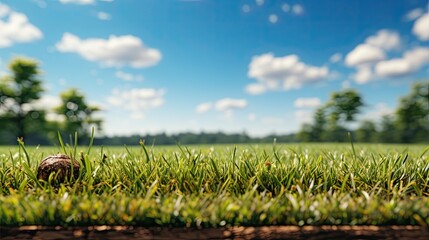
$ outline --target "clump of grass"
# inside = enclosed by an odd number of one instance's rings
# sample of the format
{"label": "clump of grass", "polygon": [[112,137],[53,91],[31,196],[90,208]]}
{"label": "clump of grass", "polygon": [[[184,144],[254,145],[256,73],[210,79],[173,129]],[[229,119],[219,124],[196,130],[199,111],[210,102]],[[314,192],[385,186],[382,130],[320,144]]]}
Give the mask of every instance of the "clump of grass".
{"label": "clump of grass", "polygon": [[204,146],[147,147],[142,140],[140,147],[115,147],[107,149],[100,147],[79,148],[76,144],[68,146],[60,143],[59,150],[75,156],[80,151],[84,169],[74,184],[65,183],[56,188],[39,182],[33,172],[39,161],[46,155],[58,153],[57,148],[25,148],[22,142],[19,149],[0,148],[0,222],[4,225],[26,225],[31,224],[68,226],[72,225],[117,224],[153,226],[180,226],[213,227],[227,225],[275,225],[370,224],[377,225],[396,224],[429,225],[429,162],[428,149],[421,145],[356,145],[351,148],[349,144],[297,145],[226,145]]}

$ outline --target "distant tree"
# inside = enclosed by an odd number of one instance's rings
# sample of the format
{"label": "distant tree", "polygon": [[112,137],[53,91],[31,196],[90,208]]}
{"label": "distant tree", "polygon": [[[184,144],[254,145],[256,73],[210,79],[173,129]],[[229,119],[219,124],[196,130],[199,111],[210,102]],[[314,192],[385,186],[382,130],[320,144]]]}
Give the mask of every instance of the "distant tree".
{"label": "distant tree", "polygon": [[307,142],[318,142],[326,140],[324,139],[326,128],[327,122],[325,110],[325,107],[321,107],[316,110],[313,116],[313,123],[311,124],[304,124],[301,129],[297,136],[300,141]]}
{"label": "distant tree", "polygon": [[360,108],[364,105],[361,97],[359,93],[355,90],[351,89],[347,89],[341,91],[332,93],[329,101],[327,104],[327,108],[329,117],[326,129],[325,138],[326,140],[331,141],[340,142],[348,140],[347,132],[349,132],[346,126],[346,123],[351,122],[355,120],[355,116],[360,112]]}
{"label": "distant tree", "polygon": [[331,96],[328,106],[332,108],[332,116],[333,120],[341,121],[342,120],[346,122],[354,121],[356,114],[358,114],[360,109],[363,105],[362,99],[359,93],[352,89],[348,89],[338,92],[334,92]]}
{"label": "distant tree", "polygon": [[375,123],[371,121],[367,120],[366,120],[362,122],[361,123],[357,130],[356,128],[355,135],[355,140],[359,142],[373,142],[377,141],[377,131]]}
{"label": "distant tree", "polygon": [[39,131],[43,128],[45,120],[43,111],[34,109],[34,108],[31,104],[40,98],[43,91],[42,82],[39,78],[40,74],[39,65],[36,61],[24,58],[14,58],[9,64],[10,75],[4,77],[0,79],[0,121],[2,128],[0,131],[6,132],[3,136],[3,141],[5,136],[14,137],[21,137],[25,140],[28,135]]}
{"label": "distant tree", "polygon": [[314,141],[312,133],[313,127],[313,125],[311,124],[306,123],[302,125],[300,130],[297,134],[297,137],[299,141],[304,142],[310,142]]}
{"label": "distant tree", "polygon": [[429,141],[429,81],[415,83],[412,88],[411,93],[401,99],[399,106],[396,112],[397,127],[399,132],[400,141],[407,143],[421,141]]}
{"label": "distant tree", "polygon": [[56,113],[64,116],[66,120],[61,123],[61,127],[64,132],[68,135],[74,135],[75,132],[77,132],[79,137],[80,143],[83,138],[87,140],[90,135],[93,126],[97,130],[101,129],[102,120],[94,117],[94,113],[95,113],[101,110],[98,106],[89,105],[86,100],[84,94],[80,92],[76,88],[72,88],[65,91],[60,94],[62,104],[55,109]]}
{"label": "distant tree", "polygon": [[378,136],[377,138],[378,142],[389,143],[399,142],[398,135],[397,128],[393,119],[392,116],[387,115],[382,117],[380,124],[380,130],[377,135]]}
{"label": "distant tree", "polygon": [[325,108],[323,107],[317,109],[314,114],[314,122],[311,130],[312,140],[313,141],[322,141],[326,140],[322,137],[326,134],[325,133],[327,125],[327,121],[326,117]]}

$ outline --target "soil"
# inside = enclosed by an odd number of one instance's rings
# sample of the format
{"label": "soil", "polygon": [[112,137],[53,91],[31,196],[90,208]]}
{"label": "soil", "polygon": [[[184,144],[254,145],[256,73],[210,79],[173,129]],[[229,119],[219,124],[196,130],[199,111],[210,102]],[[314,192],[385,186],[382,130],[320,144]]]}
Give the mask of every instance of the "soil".
{"label": "soil", "polygon": [[70,227],[71,228],[35,226],[11,227],[4,227],[0,226],[0,239],[9,239],[13,240],[22,239],[46,240],[63,239],[103,239],[107,240],[136,239],[152,239],[156,240],[179,239],[309,239],[313,240],[332,239],[402,239],[425,240],[429,239],[429,228],[414,226],[306,226],[302,227],[292,226],[241,227],[210,228],[206,229],[184,228],[162,228],[158,227],[146,228],[142,227],[110,226]]}

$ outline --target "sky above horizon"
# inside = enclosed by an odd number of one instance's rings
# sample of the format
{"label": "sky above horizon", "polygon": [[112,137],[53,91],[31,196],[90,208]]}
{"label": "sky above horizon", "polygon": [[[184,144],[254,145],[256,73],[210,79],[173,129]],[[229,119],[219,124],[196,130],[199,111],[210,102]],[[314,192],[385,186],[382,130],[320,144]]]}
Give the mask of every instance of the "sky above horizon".
{"label": "sky above horizon", "polygon": [[[397,106],[400,97],[407,95],[413,82],[429,77],[429,17],[427,0],[352,0],[348,1],[248,0],[30,0],[24,1],[0,0],[0,76],[8,74],[7,63],[15,57],[24,56],[40,61],[45,92],[37,105],[49,109],[59,104],[59,93],[71,87],[78,88],[92,104],[100,105],[102,110],[99,114],[104,120],[102,134],[113,135],[145,134],[149,133],[208,132],[246,133],[253,136],[290,133],[298,131],[303,123],[310,122],[314,110],[329,99],[330,93],[347,88],[357,89],[363,97],[365,105],[359,119],[377,120],[383,115],[392,113]],[[57,117],[52,113],[48,116],[53,120]]]}

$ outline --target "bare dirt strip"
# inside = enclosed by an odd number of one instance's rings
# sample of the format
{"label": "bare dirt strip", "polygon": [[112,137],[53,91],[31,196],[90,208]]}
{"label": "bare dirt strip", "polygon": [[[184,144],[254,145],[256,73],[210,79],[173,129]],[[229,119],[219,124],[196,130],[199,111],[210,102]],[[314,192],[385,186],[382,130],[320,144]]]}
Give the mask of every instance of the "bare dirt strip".
{"label": "bare dirt strip", "polygon": [[61,239],[104,239],[108,240],[135,239],[151,239],[155,240],[184,239],[309,239],[313,240],[330,239],[398,239],[429,240],[429,228],[414,226],[306,226],[302,227],[292,226],[241,227],[210,228],[206,229],[184,228],[165,228],[155,227],[151,228],[118,226],[107,226],[73,227],[68,228],[56,227],[31,226],[15,227],[0,227],[0,239],[9,239],[13,240],[20,239],[48,240]]}

